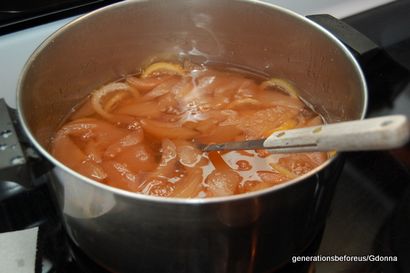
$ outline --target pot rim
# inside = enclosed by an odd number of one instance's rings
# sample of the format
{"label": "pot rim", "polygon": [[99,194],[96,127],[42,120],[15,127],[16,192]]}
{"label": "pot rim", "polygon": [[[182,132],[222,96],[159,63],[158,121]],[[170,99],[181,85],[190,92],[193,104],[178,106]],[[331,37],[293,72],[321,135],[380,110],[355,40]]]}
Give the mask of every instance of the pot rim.
{"label": "pot rim", "polygon": [[[88,13],[74,19],[57,30],[49,36],[38,46],[25,63],[18,80],[16,96],[17,106],[16,108],[19,121],[23,130],[34,147],[56,167],[61,169],[85,183],[87,183],[101,190],[105,190],[124,197],[145,201],[150,201],[159,203],[176,204],[186,204],[195,205],[243,201],[282,190],[295,184],[299,183],[321,171],[333,162],[340,155],[338,153],[319,166],[305,174],[296,178],[274,186],[258,191],[227,196],[219,197],[195,198],[182,198],[153,196],[124,190],[107,185],[89,178],[78,173],[66,166],[51,155],[36,139],[29,129],[23,114],[23,108],[21,99],[21,84],[31,66],[32,63],[45,47],[51,43],[55,38],[63,33],[67,29],[96,14],[102,13],[110,9],[128,5],[134,2],[144,2],[148,0],[131,0],[112,4]],[[276,10],[289,16],[291,16],[316,29],[332,41],[343,51],[352,64],[359,76],[363,93],[363,104],[360,119],[364,118],[367,110],[368,102],[368,91],[364,75],[358,62],[344,44],[325,28],[295,12],[279,6],[257,0],[239,0],[237,1],[263,6],[269,9]]]}

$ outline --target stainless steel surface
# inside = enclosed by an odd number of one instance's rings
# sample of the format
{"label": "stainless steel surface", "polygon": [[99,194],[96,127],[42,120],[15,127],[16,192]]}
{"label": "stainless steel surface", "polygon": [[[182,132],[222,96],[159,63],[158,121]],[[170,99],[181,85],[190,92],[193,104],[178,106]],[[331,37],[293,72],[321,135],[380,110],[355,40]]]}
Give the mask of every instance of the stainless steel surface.
{"label": "stainless steel surface", "polygon": [[409,139],[410,131],[409,124],[406,116],[402,115],[387,116],[362,120],[348,121],[325,125],[285,130],[281,130],[273,133],[266,139],[233,142],[205,145],[199,143],[199,147],[204,151],[243,150],[262,149],[266,149],[273,153],[323,152],[324,151],[355,151],[378,150],[398,148],[406,144]]}
{"label": "stainless steel surface", "polygon": [[53,158],[47,150],[50,139],[66,113],[91,90],[129,73],[137,72],[138,68],[154,60],[180,60],[188,58],[195,62],[214,61],[247,67],[265,74],[290,80],[301,90],[302,97],[308,101],[330,122],[363,118],[367,102],[365,82],[359,67],[345,47],[326,31],[303,17],[277,7],[254,1],[178,1],[126,1],[98,11],[74,21],[46,40],[30,58],[22,73],[18,89],[18,110],[22,126],[37,149],[55,165],[52,185],[64,218],[66,227],[72,239],[95,261],[115,272],[266,272],[290,261],[291,256],[302,251],[323,227],[340,165],[340,160],[330,160],[316,170],[288,183],[259,192],[236,196],[205,199],[166,199],[127,192],[95,182],[72,171]]}
{"label": "stainless steel surface", "polygon": [[262,138],[264,139],[260,139],[243,141],[228,142],[224,143],[208,144],[198,143],[197,146],[200,149],[205,152],[214,151],[221,151],[242,150],[250,150],[261,149],[265,149],[267,148],[263,145],[267,138]]}

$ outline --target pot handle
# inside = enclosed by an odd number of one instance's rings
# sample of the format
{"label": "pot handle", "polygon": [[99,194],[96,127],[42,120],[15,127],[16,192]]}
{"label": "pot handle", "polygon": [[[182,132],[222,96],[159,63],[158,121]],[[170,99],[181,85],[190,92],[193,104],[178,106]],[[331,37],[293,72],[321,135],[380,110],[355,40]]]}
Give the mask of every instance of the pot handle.
{"label": "pot handle", "polygon": [[396,96],[402,92],[405,86],[409,83],[410,77],[410,71],[397,62],[382,48],[363,34],[344,22],[327,14],[321,14],[317,15],[310,15],[306,17],[329,31],[348,47],[351,52],[358,61],[365,75],[369,89],[369,110],[379,107],[387,102],[391,104]]}
{"label": "pot handle", "polygon": [[17,119],[16,110],[8,107],[4,99],[0,97],[0,183],[4,181],[17,183],[25,188],[31,188],[40,184],[43,179],[41,179],[44,173],[50,169],[50,163],[38,155],[36,151],[32,148],[20,129]]}
{"label": "pot handle", "polygon": [[367,37],[349,25],[342,21],[330,15],[326,14],[320,14],[316,15],[309,15],[305,17],[325,28],[335,36],[343,43],[347,46],[353,55],[361,62],[366,60],[377,54],[380,49],[378,45]]}

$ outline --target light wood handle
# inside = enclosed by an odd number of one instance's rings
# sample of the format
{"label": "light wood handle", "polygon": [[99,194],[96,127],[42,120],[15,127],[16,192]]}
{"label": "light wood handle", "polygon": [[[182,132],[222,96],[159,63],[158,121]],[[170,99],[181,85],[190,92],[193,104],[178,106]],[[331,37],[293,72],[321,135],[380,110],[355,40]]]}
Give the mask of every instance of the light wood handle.
{"label": "light wood handle", "polygon": [[375,150],[390,149],[402,146],[409,140],[410,131],[407,117],[403,115],[393,115],[376,118],[336,123],[304,128],[289,130],[275,132],[267,138],[263,145],[273,152],[298,152],[329,151],[333,150],[340,151],[354,151]]}

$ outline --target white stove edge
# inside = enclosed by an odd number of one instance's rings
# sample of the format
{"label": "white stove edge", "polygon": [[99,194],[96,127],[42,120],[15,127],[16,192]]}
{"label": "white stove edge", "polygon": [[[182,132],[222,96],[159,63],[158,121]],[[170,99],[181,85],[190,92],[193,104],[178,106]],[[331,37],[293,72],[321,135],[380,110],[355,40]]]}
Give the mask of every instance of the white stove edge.
{"label": "white stove edge", "polygon": [[[32,53],[48,36],[61,27],[77,17],[69,18],[4,35],[0,37],[0,98],[4,98],[10,107],[15,107],[16,103],[15,93],[19,75],[26,61]],[[284,7],[304,15],[313,14],[330,14],[338,18],[343,18],[396,0],[347,0],[343,1],[335,0],[307,0],[303,1],[293,0],[264,0],[264,1]]]}
{"label": "white stove edge", "polygon": [[16,32],[0,36],[0,98],[4,98],[9,106],[15,107],[16,103],[16,91],[18,79],[21,71],[24,65],[30,56],[39,45],[50,35],[62,26],[75,19],[76,17],[69,18],[31,28]]}

